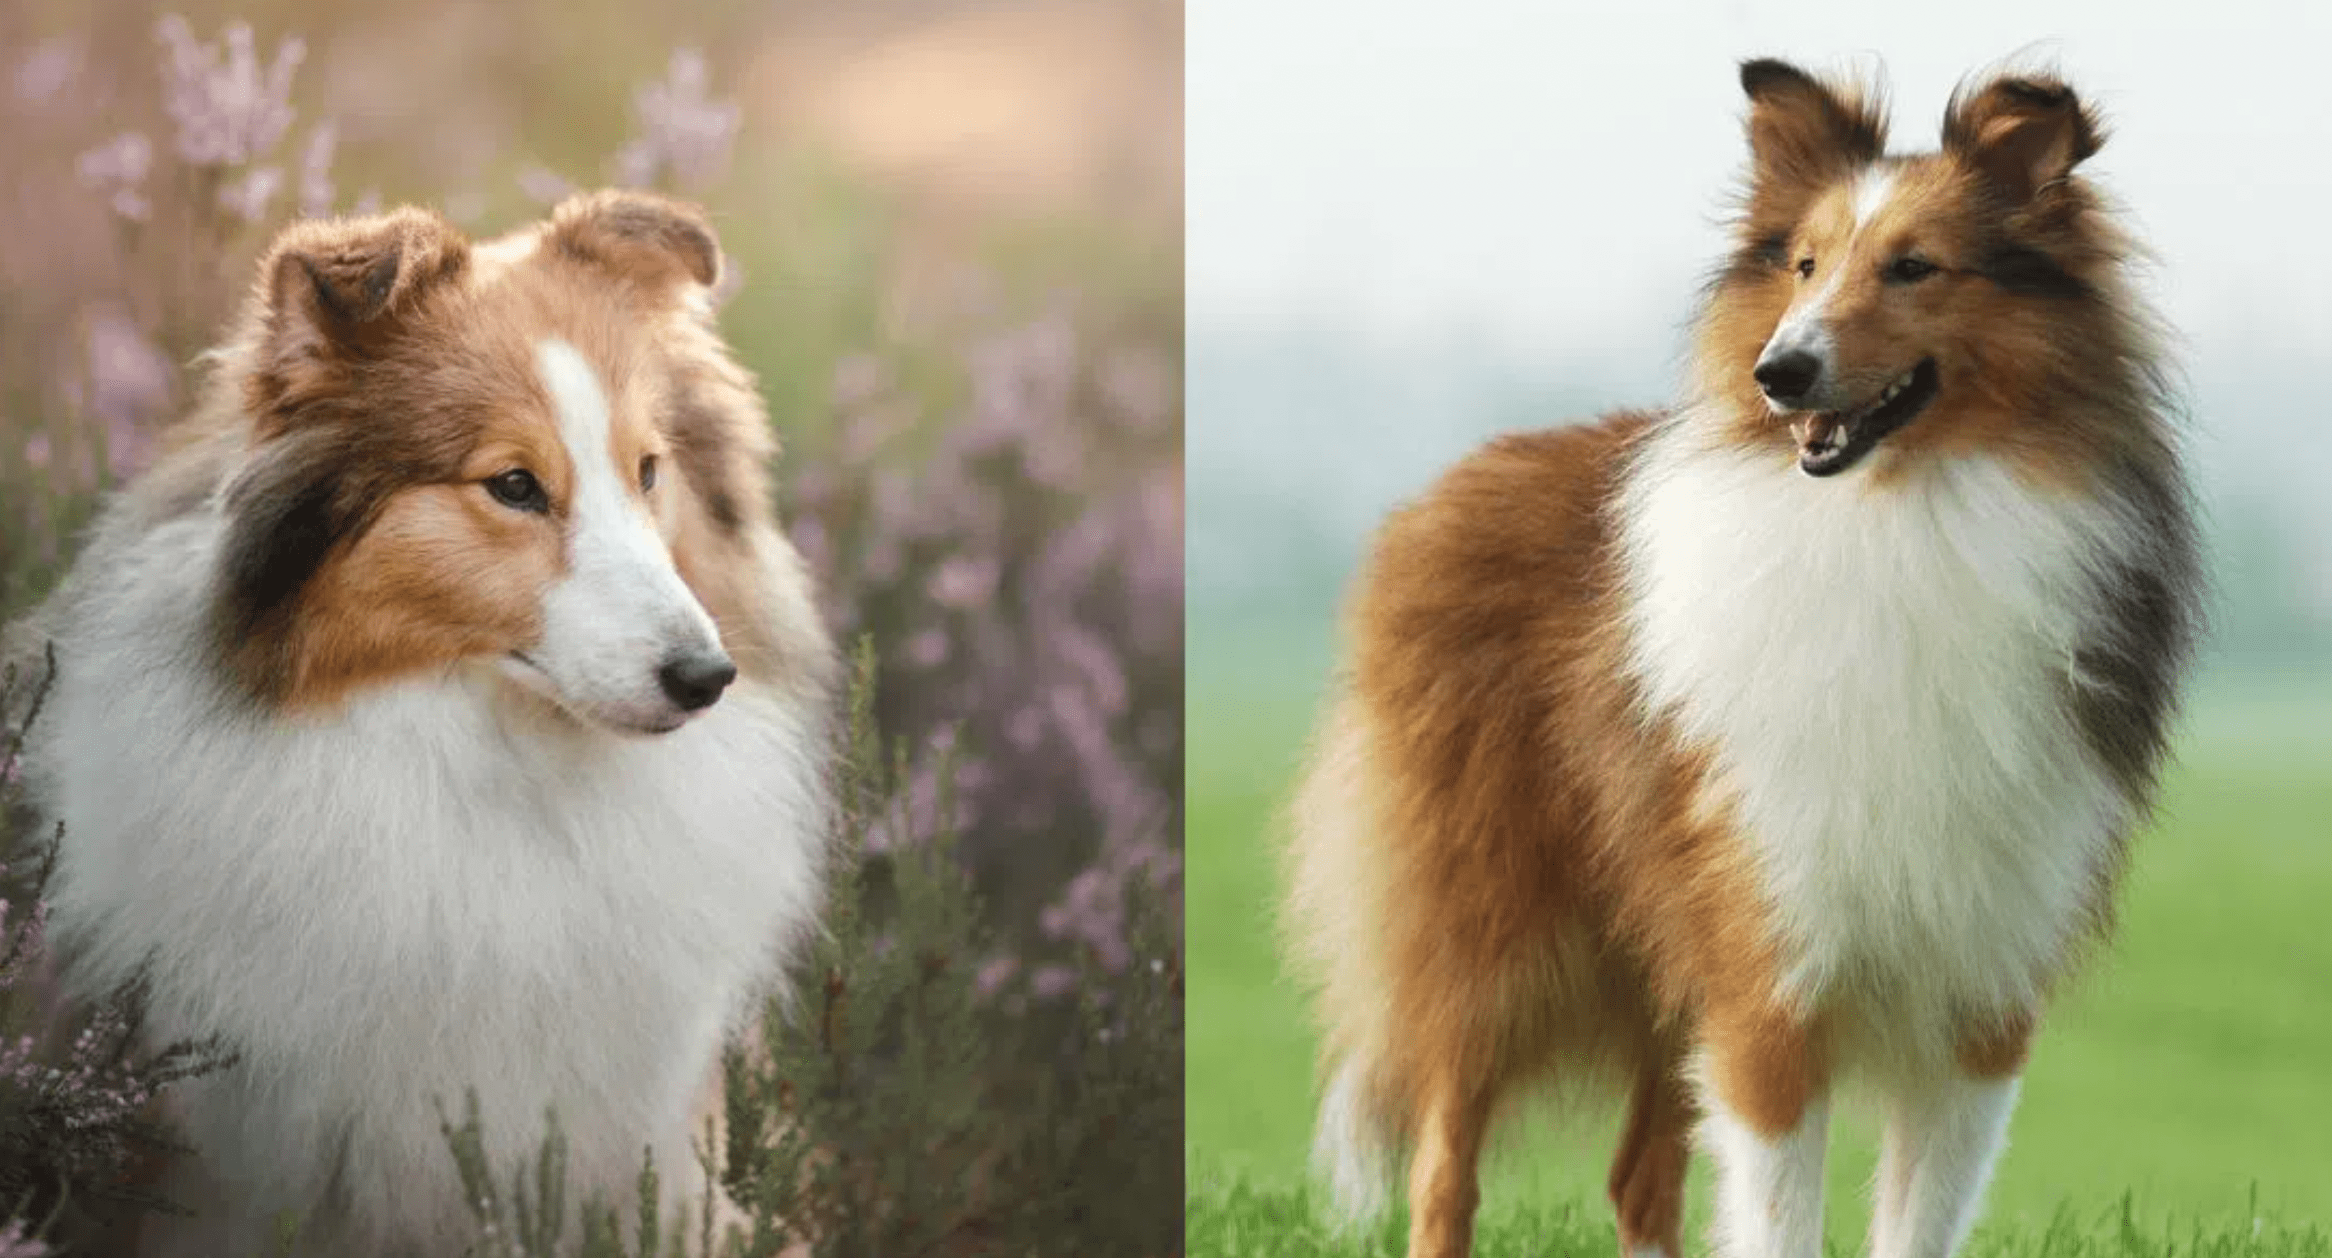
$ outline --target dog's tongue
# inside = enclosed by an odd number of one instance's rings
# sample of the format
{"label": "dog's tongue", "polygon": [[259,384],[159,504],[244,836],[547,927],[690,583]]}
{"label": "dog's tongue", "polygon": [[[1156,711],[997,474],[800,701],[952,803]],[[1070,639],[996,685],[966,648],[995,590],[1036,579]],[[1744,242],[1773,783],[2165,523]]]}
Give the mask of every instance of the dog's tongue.
{"label": "dog's tongue", "polygon": [[1834,413],[1810,413],[1793,422],[1792,429],[1802,454],[1815,457],[1824,456],[1843,446],[1849,435],[1849,425]]}

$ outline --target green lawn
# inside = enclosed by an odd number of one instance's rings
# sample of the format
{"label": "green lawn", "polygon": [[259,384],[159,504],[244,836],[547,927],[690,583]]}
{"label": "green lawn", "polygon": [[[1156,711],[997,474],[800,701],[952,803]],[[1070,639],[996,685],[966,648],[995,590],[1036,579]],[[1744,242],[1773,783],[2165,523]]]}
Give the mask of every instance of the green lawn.
{"label": "green lawn", "polygon": [[[1981,1227],[1958,1258],[2332,1258],[2332,1233],[2321,1226],[2237,1217],[2208,1220],[2148,1218],[2128,1195],[2086,1213],[2067,1208],[2043,1222],[2000,1220]],[[1206,1258],[1403,1258],[1406,1240],[1402,1219],[1391,1216],[1368,1228],[1344,1234],[1323,1223],[1306,1190],[1219,1180],[1195,1185],[1186,1216],[1189,1254]],[[1588,1203],[1575,1200],[1554,1204],[1520,1204],[1490,1211],[1476,1230],[1474,1258],[1605,1258],[1615,1248],[1609,1223]],[[1860,1252],[1857,1237],[1833,1234],[1825,1240],[1831,1258],[1847,1258]]]}
{"label": "green lawn", "polygon": [[[2099,1228],[2128,1195],[2144,1220],[2241,1221],[2255,1195],[2260,1213],[2296,1226],[2332,1220],[2332,716],[2332,678],[2323,673],[2208,684],[2191,711],[2160,824],[2138,843],[2118,947],[2052,1015],[2037,1048],[1988,1214],[1999,1234],[2039,1237],[2060,1213]],[[1270,930],[1275,819],[1323,681],[1326,630],[1192,623],[1188,678],[1188,1146],[1194,1253],[1281,1252],[1228,1243],[1240,1224],[1299,1214],[1314,1092],[1311,1031],[1298,992],[1280,975]],[[1611,1240],[1599,1193],[1615,1115],[1559,1124],[1527,1119],[1506,1132],[1486,1180],[1485,1221],[1523,1235],[1571,1212],[1602,1253]],[[1859,1239],[1866,1219],[1860,1188],[1872,1165],[1872,1125],[1850,1100],[1832,1150],[1832,1240]]]}

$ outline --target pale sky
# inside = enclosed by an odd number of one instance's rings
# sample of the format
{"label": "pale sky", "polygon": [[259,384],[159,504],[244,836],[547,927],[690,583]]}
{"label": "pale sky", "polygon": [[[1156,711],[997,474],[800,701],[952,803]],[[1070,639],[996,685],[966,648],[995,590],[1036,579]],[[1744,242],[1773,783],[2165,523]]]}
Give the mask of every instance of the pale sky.
{"label": "pale sky", "polygon": [[2164,262],[2154,292],[2190,343],[2198,377],[2332,357],[2332,3],[2313,2],[2047,3],[1976,0],[1939,7],[1852,0],[1670,0],[1597,9],[1554,0],[1189,0],[1187,62],[1188,312],[1194,331],[1264,330],[1300,325],[1397,340],[1478,338],[1533,358],[1669,362],[1697,280],[1721,245],[1714,217],[1744,155],[1735,62],[1775,54],[1817,69],[1884,64],[1894,104],[1893,148],[1933,148],[1945,97],[1959,77],[2018,51],[2054,62],[2077,90],[2104,109],[2112,138],[2086,169],[2123,203]]}
{"label": "pale sky", "polygon": [[[1312,529],[1349,551],[1371,522],[1493,427],[1574,416],[1501,413],[1486,381],[1502,377],[1555,393],[1581,413],[1670,400],[1699,283],[1725,244],[1719,221],[1746,155],[1737,62],[1778,55],[1817,71],[1883,67],[1893,105],[1892,148],[1932,150],[1946,99],[1959,79],[2009,58],[2053,66],[2105,115],[2110,138],[2085,167],[2160,260],[2140,281],[2174,330],[2205,493],[2264,502],[2332,616],[2332,409],[2321,402],[2332,349],[2332,0],[2156,2],[1973,0],[1928,7],[1864,0],[1665,0],[1597,8],[1562,0],[1187,0],[1186,261],[1192,395],[1188,434],[1193,588],[1224,573],[1268,584],[1292,561],[1262,543]],[[1324,339],[1347,352],[1308,359],[1277,347]]]}

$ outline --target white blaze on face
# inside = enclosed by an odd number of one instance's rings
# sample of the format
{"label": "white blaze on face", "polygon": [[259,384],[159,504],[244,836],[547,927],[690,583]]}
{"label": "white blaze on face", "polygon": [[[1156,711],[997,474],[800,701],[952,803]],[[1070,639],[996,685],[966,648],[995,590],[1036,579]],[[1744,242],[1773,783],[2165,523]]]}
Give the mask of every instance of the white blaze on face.
{"label": "white blaze on face", "polygon": [[[1827,311],[1848,272],[1847,260],[1863,229],[1893,196],[1895,179],[1893,171],[1866,171],[1857,177],[1849,192],[1854,221],[1850,234],[1835,257],[1816,259],[1820,288],[1794,304],[1760,353],[1760,364],[1794,352],[1810,354],[1821,367],[1812,401],[1819,402],[1833,374],[1832,361],[1833,340],[1829,328]],[[1769,400],[1768,404],[1776,413],[1794,409]]]}
{"label": "white blaze on face", "polygon": [[1890,171],[1867,171],[1858,176],[1851,191],[1851,200],[1854,217],[1854,231],[1857,235],[1891,198],[1895,180],[1894,172]]}
{"label": "white blaze on face", "polygon": [[609,400],[588,360],[569,342],[554,337],[537,344],[537,367],[552,404],[573,473],[565,511],[568,569],[544,599],[544,637],[528,658],[550,680],[561,703],[591,718],[621,728],[652,732],[678,727],[689,714],[666,694],[659,673],[669,662],[720,654],[717,632],[708,614],[680,578],[652,516],[635,491],[634,472],[614,465]]}

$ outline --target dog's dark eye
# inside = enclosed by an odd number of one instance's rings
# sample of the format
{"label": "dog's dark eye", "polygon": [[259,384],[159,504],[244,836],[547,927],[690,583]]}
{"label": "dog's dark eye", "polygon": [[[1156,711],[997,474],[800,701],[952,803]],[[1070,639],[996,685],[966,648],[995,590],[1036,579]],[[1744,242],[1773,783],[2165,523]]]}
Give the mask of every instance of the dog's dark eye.
{"label": "dog's dark eye", "polygon": [[639,482],[641,490],[645,492],[653,489],[657,481],[658,461],[654,454],[642,456],[639,468]]}
{"label": "dog's dark eye", "polygon": [[1809,256],[1800,260],[1796,265],[1795,269],[1798,276],[1810,278],[1815,273],[1816,265],[1815,260]]}
{"label": "dog's dark eye", "polygon": [[1897,259],[1887,267],[1885,274],[1887,281],[1898,283],[1915,283],[1936,273],[1939,269],[1936,265],[1914,256],[1905,256]]}
{"label": "dog's dark eye", "polygon": [[512,469],[489,479],[485,482],[489,493],[499,502],[514,509],[545,514],[549,508],[547,495],[535,476],[525,469]]}

